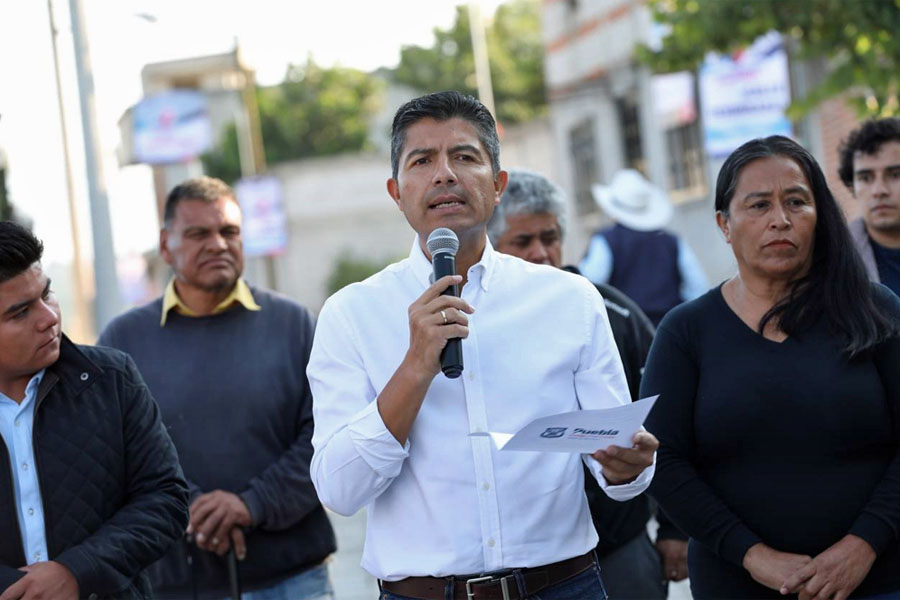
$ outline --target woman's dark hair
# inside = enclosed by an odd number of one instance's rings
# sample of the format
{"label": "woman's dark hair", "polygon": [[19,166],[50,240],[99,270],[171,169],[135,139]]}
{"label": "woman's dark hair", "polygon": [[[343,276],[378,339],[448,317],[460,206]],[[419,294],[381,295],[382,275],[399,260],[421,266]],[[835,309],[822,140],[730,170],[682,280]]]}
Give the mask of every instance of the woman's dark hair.
{"label": "woman's dark hair", "polygon": [[817,215],[811,268],[805,276],[793,282],[786,297],[775,304],[760,320],[759,329],[761,334],[769,321],[776,319],[780,329],[789,335],[795,335],[810,328],[819,317],[824,316],[835,334],[842,340],[844,350],[851,357],[896,334],[898,326],[876,305],[864,266],[853,244],[843,215],[828,187],[820,166],[809,152],[791,139],[778,135],[752,140],[742,145],[727,158],[719,173],[716,186],[715,209],[727,217],[742,169],[753,161],[774,156],[782,156],[793,160],[803,171],[811,187]]}
{"label": "woman's dark hair", "polygon": [[1,221],[0,226],[0,283],[3,283],[25,272],[35,263],[40,261],[43,253],[43,245],[31,232],[20,225],[10,221]]}

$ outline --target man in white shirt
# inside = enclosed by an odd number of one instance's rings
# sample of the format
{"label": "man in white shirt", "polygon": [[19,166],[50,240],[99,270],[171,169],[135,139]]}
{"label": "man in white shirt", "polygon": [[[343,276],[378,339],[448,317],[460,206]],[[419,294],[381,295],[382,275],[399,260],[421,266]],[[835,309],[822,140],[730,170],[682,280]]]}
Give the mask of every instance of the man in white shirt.
{"label": "man in white shirt", "polygon": [[[635,435],[632,448],[612,448],[585,457],[564,453],[498,452],[488,437],[468,435],[485,431],[514,432],[537,417],[579,409],[611,407],[631,400],[602,299],[587,279],[495,252],[487,240],[486,225],[505,187],[508,174],[499,168],[499,144],[493,117],[476,99],[453,92],[442,92],[414,99],[397,110],[392,129],[392,175],[387,190],[417,234],[408,258],[332,296],[321,311],[308,371],[314,398],[315,433],[311,475],[322,502],[336,512],[349,515],[366,506],[368,522],[362,566],[380,580],[383,598],[470,598],[605,598],[592,548],[598,543],[583,490],[582,458],[610,498],[626,500],[645,490],[652,478],[657,439],[645,430]],[[459,237],[458,274],[429,283],[432,267],[424,240],[437,227],[450,227]],[[440,373],[439,355],[449,338],[462,338],[465,369],[461,378],[449,379]],[[460,285],[461,298],[440,294],[453,283]]]}

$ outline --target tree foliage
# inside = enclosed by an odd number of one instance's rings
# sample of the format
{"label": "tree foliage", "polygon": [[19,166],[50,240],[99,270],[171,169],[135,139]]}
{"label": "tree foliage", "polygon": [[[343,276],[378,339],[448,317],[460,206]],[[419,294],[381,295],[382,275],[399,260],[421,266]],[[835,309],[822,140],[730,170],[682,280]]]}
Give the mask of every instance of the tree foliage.
{"label": "tree foliage", "polygon": [[670,28],[659,51],[654,52],[645,47],[639,48],[639,57],[661,72],[696,68],[709,51],[728,53],[749,45],[758,37],[774,29],[786,36],[789,50],[794,58],[828,61],[825,78],[790,106],[788,115],[795,118],[801,116],[825,100],[846,92],[848,100],[862,116],[886,116],[898,113],[898,76],[900,66],[900,0],[743,0],[649,0],[648,4],[656,21]]}
{"label": "tree foliage", "polygon": [[[489,59],[497,118],[503,123],[516,123],[530,120],[544,113],[546,106],[543,73],[543,48],[540,30],[540,4],[538,0],[513,0],[499,6],[486,33]],[[426,92],[430,92],[452,89],[478,96],[468,10],[463,6],[457,6],[454,24],[448,29],[434,28],[435,41],[430,47],[408,46],[401,49],[401,61],[393,74],[394,80]]]}
{"label": "tree foliage", "polygon": [[361,281],[378,272],[395,260],[380,261],[356,256],[345,250],[336,260],[326,283],[327,293],[330,296],[349,284]]}
{"label": "tree foliage", "polygon": [[[283,83],[270,87],[259,87],[256,91],[267,164],[288,160],[358,151],[367,149],[370,120],[377,110],[382,82],[371,75],[355,69],[340,67],[322,68],[309,59],[304,65],[290,65]],[[220,146],[202,157],[206,172],[232,183],[241,176],[236,127],[233,123],[226,126]]]}

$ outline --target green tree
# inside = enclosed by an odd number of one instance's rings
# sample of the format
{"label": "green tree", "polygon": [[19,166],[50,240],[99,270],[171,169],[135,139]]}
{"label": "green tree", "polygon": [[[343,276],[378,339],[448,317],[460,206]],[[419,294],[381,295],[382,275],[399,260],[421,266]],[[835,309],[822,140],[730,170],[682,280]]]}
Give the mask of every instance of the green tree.
{"label": "green tree", "polygon": [[350,251],[344,251],[336,260],[332,270],[326,282],[327,293],[329,297],[347,285],[363,280],[383,269],[387,265],[396,261],[392,260],[379,261],[368,258],[355,257]]}
{"label": "green tree", "polygon": [[827,99],[846,92],[848,102],[855,107],[861,116],[886,116],[898,113],[898,76],[900,66],[900,0],[744,0],[649,0],[648,4],[656,21],[666,25],[669,31],[660,50],[654,52],[645,47],[638,49],[639,57],[661,73],[696,68],[708,51],[730,52],[746,46],[759,36],[774,30],[785,34],[792,57],[802,59],[825,59],[828,66],[824,79],[812,88],[805,97],[794,101],[788,111],[789,116],[797,118]]}
{"label": "green tree", "polygon": [[[543,48],[540,30],[540,4],[538,0],[514,0],[499,6],[486,33],[497,119],[505,123],[525,122],[544,113],[547,107],[543,76]],[[466,6],[457,6],[454,24],[448,29],[434,28],[435,40],[431,47],[409,46],[402,48],[400,63],[393,73],[393,80],[427,92],[454,89],[477,96],[477,88],[468,14]]]}
{"label": "green tree", "polygon": [[[376,78],[359,70],[340,67],[322,68],[309,59],[304,65],[291,65],[282,84],[270,87],[259,87],[256,91],[267,163],[365,150],[368,146],[369,121],[377,110],[382,82]],[[230,182],[234,181],[241,176],[236,128],[233,123],[226,126],[219,148],[205,154],[202,158],[206,172]]]}

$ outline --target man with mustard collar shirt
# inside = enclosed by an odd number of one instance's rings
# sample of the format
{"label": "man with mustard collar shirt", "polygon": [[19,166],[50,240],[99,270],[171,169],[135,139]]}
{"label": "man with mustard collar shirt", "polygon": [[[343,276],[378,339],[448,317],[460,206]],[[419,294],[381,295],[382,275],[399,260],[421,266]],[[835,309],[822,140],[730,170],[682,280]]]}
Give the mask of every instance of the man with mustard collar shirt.
{"label": "man with mustard collar shirt", "polygon": [[266,598],[315,599],[333,597],[325,560],[335,549],[334,533],[310,480],[312,400],[305,372],[313,337],[313,319],[306,309],[276,293],[249,286],[242,278],[241,212],[232,190],[219,179],[200,177],[178,185],[168,195],[160,238],[161,255],[175,273],[162,298],[127,312],[109,323],[98,343],[123,350],[132,356],[160,406],[163,419],[177,448],[191,491],[189,535],[149,571],[157,597],[184,597],[197,590],[202,597],[224,597],[228,590],[228,573],[223,557],[232,547],[239,560],[244,597],[252,600],[255,591]]}

